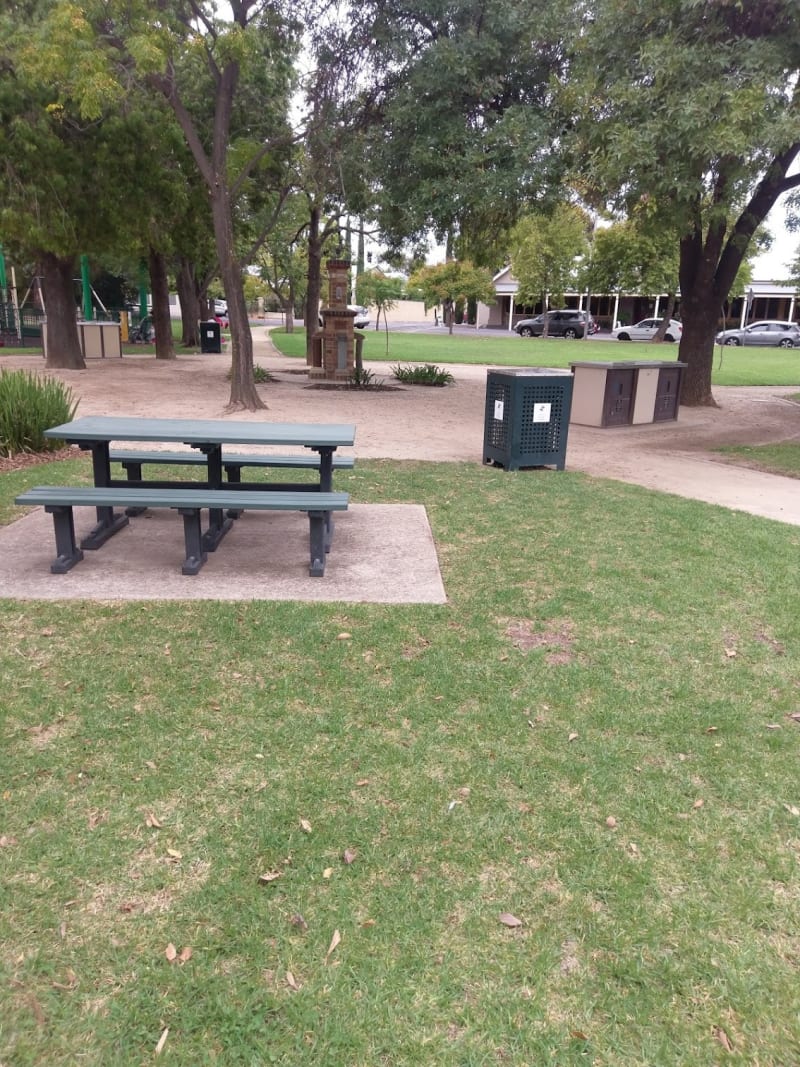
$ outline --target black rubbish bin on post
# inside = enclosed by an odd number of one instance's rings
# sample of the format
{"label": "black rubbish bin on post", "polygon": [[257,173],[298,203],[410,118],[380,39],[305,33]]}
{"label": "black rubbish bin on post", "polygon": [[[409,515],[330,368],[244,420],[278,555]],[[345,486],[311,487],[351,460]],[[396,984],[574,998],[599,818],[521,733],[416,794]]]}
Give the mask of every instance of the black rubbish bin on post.
{"label": "black rubbish bin on post", "polygon": [[483,461],[501,466],[508,470],[517,470],[523,467],[554,466],[560,470],[564,470],[574,377],[569,370],[537,367],[512,370],[488,370],[487,375]]}
{"label": "black rubbish bin on post", "polygon": [[201,353],[206,354],[218,354],[222,352],[221,339],[221,329],[220,325],[216,320],[200,321]]}

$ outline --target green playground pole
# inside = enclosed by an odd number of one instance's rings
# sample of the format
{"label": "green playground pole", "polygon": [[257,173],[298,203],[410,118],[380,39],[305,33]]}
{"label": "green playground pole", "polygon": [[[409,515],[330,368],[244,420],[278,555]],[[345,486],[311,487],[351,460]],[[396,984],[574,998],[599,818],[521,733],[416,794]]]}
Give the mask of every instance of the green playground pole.
{"label": "green playground pole", "polygon": [[90,280],[89,265],[89,259],[87,255],[81,255],[80,260],[81,268],[83,315],[85,321],[91,321],[93,317],[92,297]]}

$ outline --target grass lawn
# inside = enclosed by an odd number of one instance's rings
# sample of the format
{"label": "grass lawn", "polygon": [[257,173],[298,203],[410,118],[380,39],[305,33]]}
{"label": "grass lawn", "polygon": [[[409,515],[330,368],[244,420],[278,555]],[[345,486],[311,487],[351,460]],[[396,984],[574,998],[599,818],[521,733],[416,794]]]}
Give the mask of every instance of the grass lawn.
{"label": "grass lawn", "polygon": [[[387,337],[385,331],[365,330],[364,359],[395,364],[410,362],[444,364],[453,363],[513,366],[539,365],[565,368],[576,360],[677,359],[678,345],[664,344],[607,342],[598,340],[528,339],[501,331],[476,331],[475,335],[438,333],[434,334],[390,332],[387,352]],[[800,350],[766,349],[755,352],[731,347],[716,347],[712,380],[714,385],[799,385],[800,381]],[[305,357],[305,331],[299,328],[288,335],[283,328],[267,328],[272,341],[286,356]]]}
{"label": "grass lawn", "polygon": [[[0,1064],[135,1066],[155,1060],[182,1065],[436,1065],[786,1065],[800,1062],[800,851],[799,528],[568,471],[512,474],[471,464],[362,462],[336,479],[359,502],[421,501],[431,519],[450,603],[442,607],[291,603],[0,603],[3,775],[0,803]],[[0,500],[6,507],[24,486],[76,477],[82,460],[0,475]]]}
{"label": "grass lawn", "polygon": [[800,442],[782,442],[777,444],[758,446],[726,446],[715,450],[730,457],[734,461],[759,470],[800,478]]}

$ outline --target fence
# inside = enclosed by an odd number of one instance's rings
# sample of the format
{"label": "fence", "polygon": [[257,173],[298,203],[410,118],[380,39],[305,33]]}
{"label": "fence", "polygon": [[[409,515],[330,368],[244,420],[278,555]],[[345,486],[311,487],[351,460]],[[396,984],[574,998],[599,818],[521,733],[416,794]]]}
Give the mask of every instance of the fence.
{"label": "fence", "polygon": [[42,347],[42,325],[45,319],[44,311],[34,308],[25,308],[17,309],[12,303],[0,303],[0,344],[7,346],[20,347]]}

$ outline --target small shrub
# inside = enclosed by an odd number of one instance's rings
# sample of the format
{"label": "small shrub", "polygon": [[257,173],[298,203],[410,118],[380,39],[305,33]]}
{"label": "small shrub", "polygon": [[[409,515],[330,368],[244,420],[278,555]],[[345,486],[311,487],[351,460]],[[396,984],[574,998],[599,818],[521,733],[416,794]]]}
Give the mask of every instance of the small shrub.
{"label": "small shrub", "polygon": [[433,364],[426,364],[421,366],[415,365],[402,366],[398,365],[392,368],[392,372],[395,378],[402,383],[435,386],[442,386],[453,383],[455,379],[451,373]]}
{"label": "small shrub", "polygon": [[71,420],[77,408],[71,389],[55,379],[40,377],[31,371],[0,371],[0,456],[10,456],[20,452],[43,452],[56,450],[63,446],[62,442],[43,437],[45,429]]}
{"label": "small shrub", "polygon": [[366,389],[375,384],[375,374],[369,370],[362,368],[355,368],[352,374],[348,380],[348,384],[353,388],[360,389]]}
{"label": "small shrub", "polygon": [[[265,368],[257,364],[254,364],[253,369],[253,379],[256,384],[264,384],[275,380],[274,376]],[[229,369],[226,374],[226,380],[230,381],[232,376],[232,369]]]}

